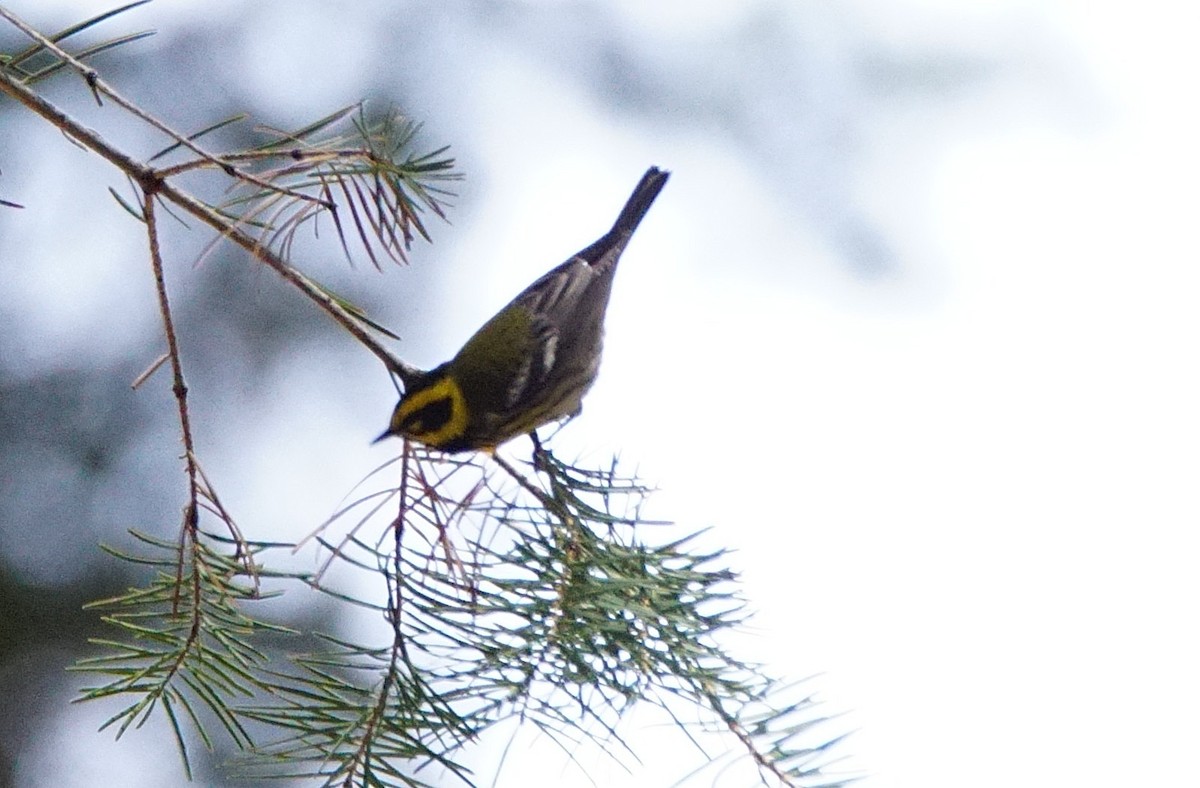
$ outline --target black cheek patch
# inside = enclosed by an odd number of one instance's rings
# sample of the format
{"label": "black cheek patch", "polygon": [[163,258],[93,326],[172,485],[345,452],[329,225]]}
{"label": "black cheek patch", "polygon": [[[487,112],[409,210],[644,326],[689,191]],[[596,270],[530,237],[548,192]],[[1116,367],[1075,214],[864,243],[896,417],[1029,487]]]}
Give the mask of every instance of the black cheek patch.
{"label": "black cheek patch", "polygon": [[413,435],[421,435],[435,432],[447,424],[452,415],[452,401],[448,396],[433,401],[412,413],[401,422],[400,429],[402,433]]}

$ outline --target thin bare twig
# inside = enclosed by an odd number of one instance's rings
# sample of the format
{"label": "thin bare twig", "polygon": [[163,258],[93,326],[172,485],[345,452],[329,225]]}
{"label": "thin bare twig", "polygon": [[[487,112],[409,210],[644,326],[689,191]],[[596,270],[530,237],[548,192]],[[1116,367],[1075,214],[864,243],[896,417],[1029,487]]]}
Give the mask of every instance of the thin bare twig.
{"label": "thin bare twig", "polygon": [[191,624],[186,641],[169,673],[174,674],[179,668],[199,636],[201,618],[200,613],[201,581],[199,563],[199,502],[198,469],[194,459],[194,444],[187,402],[187,388],[184,380],[176,333],[167,292],[158,236],[155,209],[155,194],[147,189],[143,194],[142,206],[164,333],[167,343],[173,378],[172,390],[176,399],[189,489],[188,501],[185,506],[176,572],[177,581],[172,607],[173,614],[178,614],[185,561],[185,551],[191,546],[191,580],[192,597]]}
{"label": "thin bare twig", "polygon": [[[309,164],[364,156],[364,151],[358,148],[307,150],[300,148],[283,151],[279,150],[241,151],[221,154],[216,159],[210,158],[193,159],[163,168],[160,173],[167,178],[198,169],[221,166],[225,162],[250,162],[278,160],[282,157]],[[333,204],[328,200],[317,200],[323,204]]]}
{"label": "thin bare twig", "polygon": [[169,353],[163,353],[150,364],[147,369],[138,375],[131,383],[131,388],[136,390],[160,368],[165,363],[169,360]]}

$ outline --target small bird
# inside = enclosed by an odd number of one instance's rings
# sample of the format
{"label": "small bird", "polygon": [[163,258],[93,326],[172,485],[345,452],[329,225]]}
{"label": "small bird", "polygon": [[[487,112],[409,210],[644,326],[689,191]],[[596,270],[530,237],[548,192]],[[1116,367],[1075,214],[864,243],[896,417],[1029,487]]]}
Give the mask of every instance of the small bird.
{"label": "small bird", "polygon": [[405,390],[392,415],[388,428],[377,440],[398,435],[447,452],[490,451],[510,439],[580,413],[583,398],[597,377],[602,347],[603,322],[618,261],[633,234],[668,179],[669,173],[652,166],[647,170],[607,234],[534,282],[474,333],[453,359],[427,372],[411,371],[404,376]]}

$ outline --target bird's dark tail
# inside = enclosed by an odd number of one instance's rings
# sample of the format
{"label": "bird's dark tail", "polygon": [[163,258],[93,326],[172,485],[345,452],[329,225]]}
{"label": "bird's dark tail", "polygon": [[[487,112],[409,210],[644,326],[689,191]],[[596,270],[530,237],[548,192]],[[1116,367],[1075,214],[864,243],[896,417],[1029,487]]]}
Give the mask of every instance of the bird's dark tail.
{"label": "bird's dark tail", "polygon": [[669,178],[669,172],[661,170],[656,167],[650,167],[643,176],[622,210],[613,227],[613,232],[627,232],[632,233],[637,227]]}
{"label": "bird's dark tail", "polygon": [[615,261],[659,194],[669,177],[670,173],[652,166],[645,173],[622,209],[611,230],[594,243],[576,255],[592,264],[599,263],[602,257]]}

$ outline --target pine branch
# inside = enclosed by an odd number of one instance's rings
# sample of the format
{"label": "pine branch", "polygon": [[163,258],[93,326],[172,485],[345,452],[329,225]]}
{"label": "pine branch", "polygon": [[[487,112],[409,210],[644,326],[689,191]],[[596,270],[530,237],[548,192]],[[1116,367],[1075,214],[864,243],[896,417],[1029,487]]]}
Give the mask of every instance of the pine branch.
{"label": "pine branch", "polygon": [[[183,710],[207,747],[213,746],[196,710],[197,705],[207,708],[234,742],[241,747],[252,746],[251,738],[231,707],[233,698],[249,696],[265,685],[256,672],[267,657],[250,641],[263,633],[291,633],[289,629],[260,621],[241,612],[246,603],[263,598],[245,570],[245,557],[239,553],[248,546],[238,543],[232,553],[215,550],[209,543],[233,544],[212,535],[186,541],[191,547],[180,560],[181,545],[131,531],[145,552],[136,554],[103,548],[121,561],[151,567],[155,572],[149,584],[87,606],[103,613],[103,621],[115,628],[119,637],[90,640],[107,653],[79,661],[73,670],[105,677],[107,683],[85,688],[78,701],[130,696],[132,700],[102,725],[102,729],[115,726],[118,739],[133,725],[140,728],[160,704],[168,714],[189,780],[192,766],[176,708]],[[180,595],[177,566],[195,583],[195,594]],[[263,544],[248,545],[252,556],[271,546]]]}
{"label": "pine branch", "polygon": [[[180,166],[159,168],[126,153],[95,130],[81,124],[30,88],[26,73],[0,64],[0,89],[81,145],[99,154],[124,173],[139,191],[166,201],[216,230],[218,239],[229,239],[273,270],[347,330],[356,340],[379,358],[391,372],[407,382],[417,371],[384,348],[367,330],[375,324],[360,319],[361,310],[345,308],[344,303],[280,255],[289,251],[295,230],[320,213],[330,212],[344,251],[351,257],[351,239],[356,236],[371,260],[376,261],[376,248],[401,261],[415,235],[429,236],[418,214],[423,207],[444,216],[443,199],[448,193],[437,184],[457,179],[452,160],[444,155],[445,148],[419,155],[410,150],[417,127],[386,111],[378,121],[369,121],[360,113],[352,122],[354,134],[341,133],[309,143],[309,149],[297,145],[351,115],[348,107],[289,135],[273,133],[270,142],[256,150],[215,155],[199,147],[194,140],[205,132],[187,135],[171,128],[110,87],[96,71],[0,6],[0,15],[32,39],[39,50],[45,50],[83,78],[100,103],[102,96],[171,139],[171,150],[187,149],[198,157]],[[222,204],[210,205],[175,185],[172,178],[197,169],[213,170],[248,192]],[[358,233],[352,237],[336,213],[339,195]],[[259,174],[240,165],[247,161],[270,164]],[[356,144],[348,149],[343,146],[351,137]]]}

